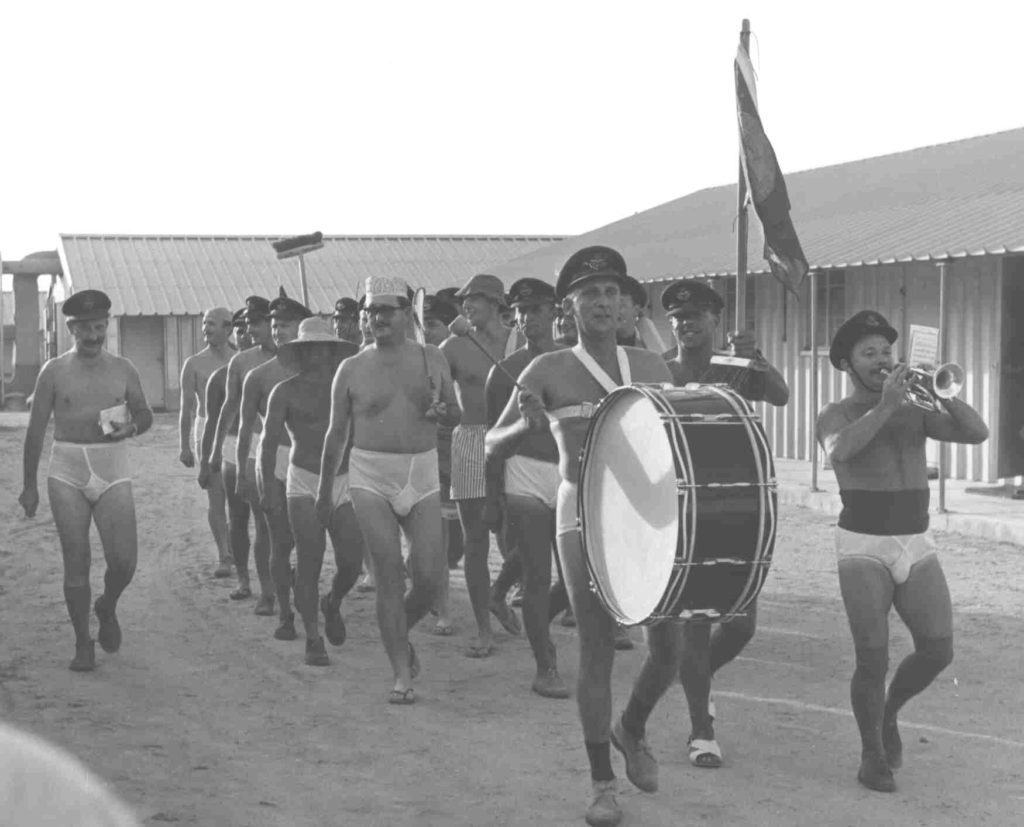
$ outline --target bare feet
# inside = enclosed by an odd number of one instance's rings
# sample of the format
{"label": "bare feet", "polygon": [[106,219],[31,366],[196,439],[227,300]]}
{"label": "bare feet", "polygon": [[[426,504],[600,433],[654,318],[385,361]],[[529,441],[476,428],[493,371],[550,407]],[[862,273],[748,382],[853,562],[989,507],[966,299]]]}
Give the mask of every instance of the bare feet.
{"label": "bare feet", "polygon": [[898,728],[897,720],[895,716],[890,719],[884,719],[882,727],[882,740],[887,761],[890,769],[894,770],[899,769],[902,765],[903,750],[902,743]]}
{"label": "bare feet", "polygon": [[76,654],[69,666],[72,671],[81,672],[87,672],[95,670],[95,642],[91,640],[84,644],[76,645]]}
{"label": "bare feet", "polygon": [[122,634],[114,609],[108,609],[102,595],[94,602],[94,610],[99,621],[99,628],[97,638],[104,651],[110,653],[117,652],[121,646]]}
{"label": "bare feet", "polygon": [[467,657],[480,659],[489,657],[494,652],[494,643],[490,640],[483,640],[476,638],[470,642],[465,651]]}

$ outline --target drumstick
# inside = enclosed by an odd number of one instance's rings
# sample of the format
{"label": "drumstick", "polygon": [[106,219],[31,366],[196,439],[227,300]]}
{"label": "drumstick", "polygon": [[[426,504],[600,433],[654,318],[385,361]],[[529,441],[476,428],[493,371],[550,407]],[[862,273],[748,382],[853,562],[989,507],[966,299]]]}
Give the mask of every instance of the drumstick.
{"label": "drumstick", "polygon": [[525,390],[516,379],[472,334],[472,329],[470,323],[463,316],[459,316],[449,325],[449,329],[454,335],[467,338],[475,344],[485,355],[515,386],[518,390],[523,391]]}

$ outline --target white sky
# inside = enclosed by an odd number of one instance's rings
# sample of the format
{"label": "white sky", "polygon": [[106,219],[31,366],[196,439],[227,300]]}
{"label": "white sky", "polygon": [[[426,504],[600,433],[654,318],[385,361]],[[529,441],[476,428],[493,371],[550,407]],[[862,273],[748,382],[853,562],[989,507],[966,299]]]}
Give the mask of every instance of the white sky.
{"label": "white sky", "polygon": [[282,234],[576,234],[703,188],[735,181],[737,153],[732,64],[742,17],[751,18],[761,114],[784,171],[789,172],[1024,126],[1019,87],[1024,3],[820,2],[558,2],[396,2],[191,2],[164,3],[26,0],[4,4],[0,52],[0,252],[6,260],[56,246],[58,232]]}

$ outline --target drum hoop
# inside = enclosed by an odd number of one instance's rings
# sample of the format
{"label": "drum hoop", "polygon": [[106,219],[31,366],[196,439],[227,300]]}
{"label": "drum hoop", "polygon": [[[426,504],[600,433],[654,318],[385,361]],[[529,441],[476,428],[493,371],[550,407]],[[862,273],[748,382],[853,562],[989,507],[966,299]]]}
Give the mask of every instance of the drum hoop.
{"label": "drum hoop", "polygon": [[[777,521],[777,496],[774,488],[763,485],[758,487],[760,516],[756,551],[752,561],[751,570],[746,582],[730,612],[734,613],[744,611],[759,594],[767,574],[765,567],[759,564],[766,559],[770,561],[773,554]],[[775,474],[773,458],[767,442],[767,438],[759,420],[745,417],[741,421],[747,433],[759,481],[774,480]],[[752,407],[748,401],[734,390],[726,386],[710,385],[709,389],[727,402],[737,414],[752,414]]]}
{"label": "drum hoop", "polygon": [[[625,616],[616,600],[604,589],[596,575],[596,567],[588,550],[586,519],[584,499],[587,488],[586,479],[589,466],[587,460],[596,441],[598,425],[607,409],[620,398],[630,393],[637,393],[648,400],[659,413],[668,414],[673,413],[660,391],[675,387],[649,383],[632,383],[614,389],[601,399],[588,423],[587,431],[580,454],[580,469],[577,496],[577,509],[583,552],[592,591],[596,593],[613,618],[619,622],[637,625],[647,625],[658,621],[654,619],[673,605],[676,594],[681,595],[689,572],[689,567],[675,567],[653,612],[648,618],[639,620]],[[673,457],[677,478],[686,471],[680,465],[680,454],[676,430],[679,424],[666,417],[663,425],[670,444],[675,448]],[[677,550],[684,523],[683,508],[677,505]],[[685,490],[681,499],[690,504],[690,490]],[[692,469],[687,448],[686,454],[687,466]],[[687,542],[687,553],[692,555],[692,545]],[[685,535],[688,542],[693,533],[692,529]]]}
{"label": "drum hoop", "polygon": [[615,620],[621,623],[628,621],[617,604],[603,588],[595,570],[595,565],[588,550],[588,537],[586,511],[584,504],[589,466],[587,459],[592,453],[593,444],[596,440],[597,424],[601,418],[601,414],[608,406],[612,398],[623,395],[632,386],[621,386],[606,394],[598,403],[588,422],[588,426],[579,456],[579,470],[577,490],[577,519],[579,524],[581,547],[588,575],[590,590],[597,594],[604,607]]}
{"label": "drum hoop", "polygon": [[[646,394],[659,411],[665,414],[664,427],[673,451],[673,458],[677,479],[692,481],[694,477],[692,459],[680,422],[671,415],[675,413],[663,393],[654,394],[653,389],[645,389]],[[676,560],[684,563],[692,561],[696,528],[695,497],[691,488],[686,487],[678,498],[677,546]],[[681,599],[691,572],[691,566],[680,566],[673,573],[655,613],[663,615]]]}

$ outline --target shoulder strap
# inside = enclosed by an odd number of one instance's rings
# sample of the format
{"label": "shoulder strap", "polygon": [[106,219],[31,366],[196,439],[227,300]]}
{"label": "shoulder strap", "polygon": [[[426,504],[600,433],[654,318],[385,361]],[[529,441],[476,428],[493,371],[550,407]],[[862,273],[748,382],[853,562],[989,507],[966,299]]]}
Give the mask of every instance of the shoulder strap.
{"label": "shoulder strap", "polygon": [[[595,380],[608,393],[615,390],[618,386],[597,362],[593,357],[580,343],[571,348],[573,353]],[[631,375],[628,356],[622,347],[616,347],[617,360],[624,385],[631,385]]]}

